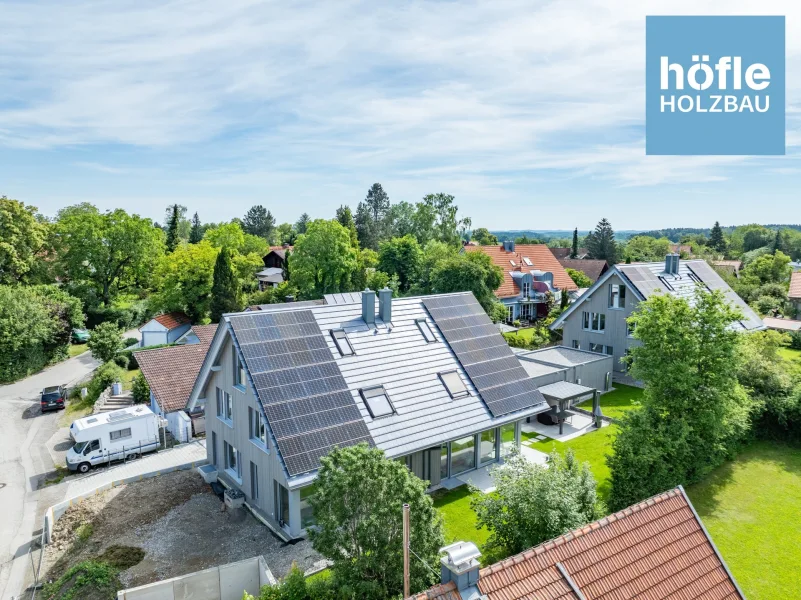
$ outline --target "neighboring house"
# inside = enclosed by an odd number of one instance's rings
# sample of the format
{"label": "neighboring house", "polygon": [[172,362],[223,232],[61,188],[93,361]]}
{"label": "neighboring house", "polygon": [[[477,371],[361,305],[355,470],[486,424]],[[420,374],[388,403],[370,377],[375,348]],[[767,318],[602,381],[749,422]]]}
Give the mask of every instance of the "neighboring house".
{"label": "neighboring house", "polygon": [[191,326],[191,321],[188,316],[180,312],[172,312],[159,315],[155,317],[139,328],[142,335],[140,347],[146,347],[156,345],[170,344],[175,342],[189,330]]}
{"label": "neighboring house", "polygon": [[322,299],[316,299],[318,300],[298,301],[291,300],[281,303],[257,305],[250,306],[245,309],[245,312],[253,311],[274,310],[279,307],[292,304],[294,308],[317,306],[326,304],[326,301]]}
{"label": "neighboring house", "polygon": [[258,281],[259,291],[263,291],[271,287],[276,287],[284,281],[283,276],[283,268],[279,267],[268,267],[257,273],[256,276]]}
{"label": "neighboring house", "polygon": [[490,256],[494,264],[503,269],[503,281],[494,294],[507,308],[507,322],[513,322],[517,320],[532,320],[548,316],[547,294],[552,293],[558,303],[561,291],[570,292],[579,289],[545,244],[517,245],[512,241],[504,241],[500,246],[464,246],[462,250],[470,252],[482,252]]}
{"label": "neighboring house", "polygon": [[584,259],[571,259],[559,259],[559,263],[566,269],[570,268],[584,273],[593,283],[605,273],[609,268],[606,260]]}
{"label": "neighboring house", "polygon": [[792,271],[788,295],[789,302],[795,313],[795,318],[801,318],[801,271]]}
{"label": "neighboring house", "polygon": [[717,270],[721,272],[725,272],[738,278],[739,278],[739,273],[742,268],[742,261],[738,260],[719,260],[715,261],[711,261],[711,263]]}
{"label": "neighboring house", "polygon": [[790,263],[790,266],[793,271],[801,271],[801,261],[795,261]]}
{"label": "neighboring house", "polygon": [[[572,248],[549,248],[554,257],[558,259],[558,260],[571,258],[570,255],[572,251]],[[587,248],[578,248],[576,259],[581,260],[585,259],[589,256],[589,252]]]}
{"label": "neighboring house", "polygon": [[314,521],[309,502],[320,459],[335,447],[365,442],[383,450],[388,457],[400,460],[433,488],[497,461],[519,445],[521,422],[546,410],[556,414],[568,403],[597,396],[595,389],[558,378],[557,383],[541,387],[527,372],[471,293],[393,299],[391,289],[361,292],[356,302],[299,307],[297,303],[277,304],[260,311],[224,315],[190,395],[189,411],[205,406],[208,460],[217,470],[218,481],[241,490],[250,509],[284,538],[299,538]]}
{"label": "neighboring house", "polygon": [[142,373],[150,387],[150,407],[153,412],[168,420],[167,428],[177,441],[186,443],[192,436],[192,422],[185,410],[193,385],[218,325],[208,325],[194,327],[180,339],[180,345],[136,352],[135,356]]}
{"label": "neighboring house", "polygon": [[677,254],[669,254],[664,262],[623,264],[614,265],[591,287],[582,295],[549,327],[553,330],[562,329],[563,345],[584,350],[607,354],[614,357],[614,371],[625,372],[626,368],[621,359],[626,356],[629,348],[639,342],[632,337],[633,331],[628,325],[626,320],[641,301],[656,293],[665,293],[691,300],[697,285],[710,290],[719,289],[743,313],[744,319],[735,324],[736,328],[745,331],[765,329],[765,325],[753,310],[730,288],[716,271],[703,260],[681,260]]}
{"label": "neighboring house", "polygon": [[692,256],[692,245],[670,244],[669,246],[669,250],[671,253],[678,254],[687,258]]}
{"label": "neighboring house", "polygon": [[263,261],[265,268],[277,268],[284,269],[286,258],[286,253],[292,251],[293,247],[287,244],[282,246],[274,246],[270,247],[270,251],[263,257]]}
{"label": "neighboring house", "polygon": [[461,541],[442,550],[448,554],[441,559],[442,583],[424,592],[412,596],[412,600],[621,600],[674,598],[684,600],[745,600],[744,595],[704,526],[683,488],[679,486],[497,563],[481,568],[476,547]]}

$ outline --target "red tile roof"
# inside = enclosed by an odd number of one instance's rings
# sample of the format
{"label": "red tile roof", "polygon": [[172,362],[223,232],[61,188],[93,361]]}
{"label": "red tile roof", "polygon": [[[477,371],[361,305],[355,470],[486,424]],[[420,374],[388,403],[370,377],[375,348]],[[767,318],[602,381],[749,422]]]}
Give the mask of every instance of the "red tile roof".
{"label": "red tile roof", "polygon": [[154,319],[169,330],[177,328],[183,325],[191,323],[191,319],[185,314],[181,312],[172,312],[159,315],[154,318]]}
{"label": "red tile roof", "polygon": [[[666,598],[719,600],[743,598],[728,570],[709,539],[682,488],[677,488],[652,498],[481,570],[477,585],[480,592],[490,600],[510,600],[531,599],[544,600],[573,599],[577,596],[557,564],[561,566],[584,597],[596,600],[654,600]],[[414,600],[452,600],[453,595],[448,596],[441,592],[437,595],[418,594]],[[451,586],[447,593],[456,593]]]}
{"label": "red tile roof", "polygon": [[167,413],[183,409],[186,405],[198,374],[210,346],[214,331],[209,335],[209,328],[216,330],[216,325],[193,328],[198,336],[200,343],[174,346],[136,352],[135,356],[141,370],[162,410]]}
{"label": "red tile roof", "polygon": [[789,298],[794,299],[801,299],[801,271],[796,271],[792,273],[788,295]]}
{"label": "red tile roof", "polygon": [[217,330],[218,326],[217,324],[211,324],[200,326],[196,325],[192,327],[192,331],[196,334],[201,344],[205,344],[208,346],[210,345],[215,334]]}
{"label": "red tile roof", "polygon": [[608,270],[608,265],[605,260],[585,259],[559,259],[559,263],[566,269],[570,268],[582,272],[588,276],[593,283],[604,273]]}
{"label": "red tile roof", "polygon": [[[510,272],[517,269],[526,273],[537,270],[551,272],[554,278],[554,286],[559,289],[574,290],[579,289],[547,246],[543,244],[521,245],[517,244],[514,252],[508,252],[501,246],[465,246],[464,250],[470,252],[480,251],[489,255],[495,264],[503,269],[504,277],[502,284],[495,292],[497,297],[501,298],[517,296],[520,292],[514,282]],[[527,258],[532,262],[532,266],[526,265],[522,258]],[[511,265],[510,260],[514,260],[516,266]]]}
{"label": "red tile roof", "polygon": [[[552,254],[558,259],[564,259],[569,258],[573,248],[550,248]],[[588,248],[578,248],[577,256],[580,257],[586,256],[588,253]]]}

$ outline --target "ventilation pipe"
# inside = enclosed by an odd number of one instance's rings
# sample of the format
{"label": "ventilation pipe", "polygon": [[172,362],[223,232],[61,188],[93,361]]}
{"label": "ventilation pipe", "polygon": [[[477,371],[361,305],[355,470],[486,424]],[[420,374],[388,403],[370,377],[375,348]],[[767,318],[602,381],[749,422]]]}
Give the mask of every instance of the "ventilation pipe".
{"label": "ventilation pipe", "polygon": [[471,542],[457,542],[439,550],[447,555],[441,559],[441,580],[443,584],[453,581],[460,592],[476,584],[479,577],[480,564],[478,560],[481,554],[476,545]]}

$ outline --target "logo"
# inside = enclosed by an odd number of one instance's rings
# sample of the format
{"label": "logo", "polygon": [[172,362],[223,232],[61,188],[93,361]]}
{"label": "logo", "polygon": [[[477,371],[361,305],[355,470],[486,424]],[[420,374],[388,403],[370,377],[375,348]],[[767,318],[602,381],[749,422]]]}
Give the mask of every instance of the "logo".
{"label": "logo", "polygon": [[646,17],[646,155],[785,155],[785,17],[711,17]]}

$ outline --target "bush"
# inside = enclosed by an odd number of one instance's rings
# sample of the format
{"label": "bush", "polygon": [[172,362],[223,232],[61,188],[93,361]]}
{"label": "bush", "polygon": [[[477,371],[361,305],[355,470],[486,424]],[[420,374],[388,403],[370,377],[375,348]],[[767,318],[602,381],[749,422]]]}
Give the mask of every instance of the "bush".
{"label": "bush", "polygon": [[140,343],[138,339],[134,337],[128,337],[123,340],[122,345],[123,348],[127,348],[135,344],[136,344]]}
{"label": "bush", "polygon": [[130,361],[127,355],[119,354],[114,357],[113,362],[123,369],[128,369]]}
{"label": "bush", "polygon": [[801,350],[801,331],[796,331],[790,334],[790,340],[789,347],[792,349]]}
{"label": "bush", "polygon": [[87,309],[87,326],[93,328],[103,323],[110,322],[115,324],[120,328],[124,330],[142,324],[152,316],[153,312],[146,300],[141,300],[133,303],[128,306],[95,306]]}
{"label": "bush", "polygon": [[102,392],[112,384],[121,380],[123,373],[121,368],[113,362],[107,362],[100,366],[95,372],[87,387],[89,401],[92,403],[96,402]]}
{"label": "bush", "polygon": [[135,403],[148,403],[150,400],[150,387],[142,372],[133,379],[132,386],[132,391]]}
{"label": "bush", "polygon": [[108,321],[97,326],[92,332],[87,344],[94,357],[103,362],[107,362],[112,361],[120,350],[122,345],[120,328],[115,324]]}

